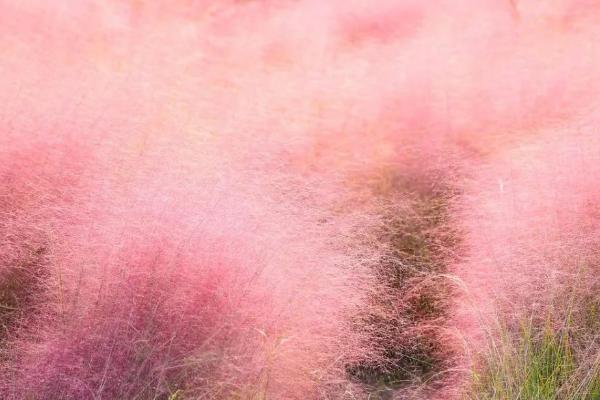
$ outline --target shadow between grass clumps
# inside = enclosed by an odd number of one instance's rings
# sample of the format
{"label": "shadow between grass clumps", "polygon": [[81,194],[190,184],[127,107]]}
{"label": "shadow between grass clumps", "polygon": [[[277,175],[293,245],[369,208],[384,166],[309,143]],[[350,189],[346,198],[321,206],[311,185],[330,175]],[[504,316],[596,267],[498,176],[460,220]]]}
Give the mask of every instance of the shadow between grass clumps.
{"label": "shadow between grass clumps", "polygon": [[7,341],[15,336],[17,331],[25,319],[30,316],[35,310],[36,305],[42,301],[45,291],[43,282],[49,275],[47,255],[47,249],[44,245],[33,248],[28,247],[20,250],[20,257],[9,260],[1,265],[2,271],[0,278],[0,348],[6,347]]}
{"label": "shadow between grass clumps", "polygon": [[389,172],[373,185],[375,193],[382,201],[384,211],[381,215],[382,223],[376,237],[378,242],[384,246],[385,252],[373,269],[377,287],[370,293],[368,310],[360,311],[356,323],[357,328],[368,332],[368,346],[374,354],[373,358],[346,365],[346,370],[350,378],[367,386],[373,395],[384,398],[390,394],[389,390],[412,386],[436,386],[435,376],[449,367],[452,357],[442,337],[451,293],[451,288],[445,277],[454,250],[458,244],[458,232],[453,227],[450,218],[450,204],[457,191],[446,184],[440,174],[433,172],[404,176],[394,172]]}

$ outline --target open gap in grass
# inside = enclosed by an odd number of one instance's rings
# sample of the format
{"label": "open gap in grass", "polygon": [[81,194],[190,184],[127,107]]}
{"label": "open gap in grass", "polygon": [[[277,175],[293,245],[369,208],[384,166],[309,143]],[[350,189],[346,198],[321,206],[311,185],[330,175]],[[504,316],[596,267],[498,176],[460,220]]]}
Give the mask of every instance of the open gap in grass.
{"label": "open gap in grass", "polygon": [[385,251],[373,271],[377,286],[370,295],[368,309],[360,312],[357,321],[357,328],[367,331],[368,345],[372,350],[373,357],[345,366],[350,379],[366,384],[373,392],[416,385],[435,385],[434,376],[449,366],[452,357],[442,336],[452,289],[444,276],[448,271],[448,265],[459,240],[450,218],[451,201],[457,193],[436,172],[403,175],[391,170],[375,184],[375,192],[382,201],[384,211],[381,216],[383,222],[377,236],[377,241],[383,244]]}
{"label": "open gap in grass", "polygon": [[0,347],[5,347],[10,340],[15,338],[20,328],[34,316],[37,308],[44,300],[47,293],[45,282],[50,274],[47,245],[24,245],[17,249],[8,257],[4,257],[0,265]]}

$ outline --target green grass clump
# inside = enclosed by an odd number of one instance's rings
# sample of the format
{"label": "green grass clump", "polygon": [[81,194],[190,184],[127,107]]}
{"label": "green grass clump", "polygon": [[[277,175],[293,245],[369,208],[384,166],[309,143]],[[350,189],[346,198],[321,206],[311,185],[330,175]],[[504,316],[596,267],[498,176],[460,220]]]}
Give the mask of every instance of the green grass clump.
{"label": "green grass clump", "polygon": [[465,398],[471,400],[600,400],[600,352],[595,343],[578,327],[574,326],[569,314],[565,323],[558,327],[549,318],[544,325],[540,326],[529,320],[521,323],[515,333],[506,327],[500,328],[499,339],[492,343],[489,351],[481,361],[478,371],[473,375],[473,384]]}

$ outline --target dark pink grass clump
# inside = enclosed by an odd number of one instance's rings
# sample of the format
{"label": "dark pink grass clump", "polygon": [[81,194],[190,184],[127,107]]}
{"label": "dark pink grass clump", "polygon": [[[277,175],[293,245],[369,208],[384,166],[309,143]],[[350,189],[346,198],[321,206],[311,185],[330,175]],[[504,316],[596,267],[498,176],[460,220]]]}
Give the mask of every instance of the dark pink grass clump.
{"label": "dark pink grass clump", "polygon": [[[244,376],[230,376],[231,370],[223,372],[224,364],[247,364],[253,361],[230,358],[240,343],[240,334],[245,336],[245,345],[250,345],[253,334],[248,331],[253,315],[244,312],[241,303],[245,287],[241,282],[231,282],[237,268],[227,260],[208,257],[204,254],[186,255],[173,251],[163,240],[143,247],[133,246],[114,256],[99,261],[103,263],[96,277],[91,270],[78,282],[78,286],[67,288],[55,306],[54,318],[46,321],[39,331],[30,333],[30,341],[20,343],[25,354],[17,364],[16,396],[22,396],[25,387],[34,398],[165,398],[181,389],[206,394],[214,391],[219,378],[233,387],[243,381]],[[237,356],[253,357],[247,348]]]}
{"label": "dark pink grass clump", "polygon": [[[169,180],[171,173],[141,162],[131,176],[109,175],[103,167],[115,156],[106,157],[107,144],[95,151],[93,164],[85,164],[85,173],[65,162],[58,171],[47,167],[36,171],[32,158],[25,158],[21,167],[30,166],[30,174],[19,175],[25,184],[53,182],[71,174],[80,178],[69,186],[68,179],[52,185],[40,185],[23,195],[36,200],[26,207],[13,196],[14,204],[21,204],[20,215],[37,217],[18,221],[19,235],[9,236],[6,269],[24,258],[13,250],[21,240],[44,243],[43,261],[39,260],[40,275],[33,274],[34,284],[22,287],[24,298],[35,298],[35,310],[23,309],[23,317],[3,343],[8,352],[2,362],[2,396],[10,399],[31,398],[95,399],[100,398],[166,398],[178,394],[193,397],[218,398],[259,394],[289,398],[336,391],[344,380],[344,364],[361,351],[352,348],[360,332],[348,329],[351,313],[360,302],[360,268],[343,242],[347,239],[331,240],[330,234],[344,225],[318,222],[325,211],[317,207],[312,218],[303,209],[303,217],[294,220],[300,205],[294,195],[271,193],[277,203],[268,198],[243,197],[231,192],[232,186],[245,195],[246,183],[235,180],[196,191],[195,181],[211,182],[205,166],[186,159],[187,165],[196,165],[198,173],[189,177],[190,189]],[[52,150],[59,159],[73,149],[63,145]],[[64,196],[42,197],[58,186]],[[45,227],[38,240],[35,227]]]}

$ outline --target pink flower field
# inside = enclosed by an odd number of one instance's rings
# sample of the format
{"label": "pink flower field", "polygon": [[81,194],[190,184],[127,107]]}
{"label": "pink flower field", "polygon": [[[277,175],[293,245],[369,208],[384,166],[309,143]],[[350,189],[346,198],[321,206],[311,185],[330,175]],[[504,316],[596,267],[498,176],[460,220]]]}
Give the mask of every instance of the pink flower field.
{"label": "pink flower field", "polygon": [[0,400],[600,400],[600,112],[600,2],[585,0],[0,0]]}

